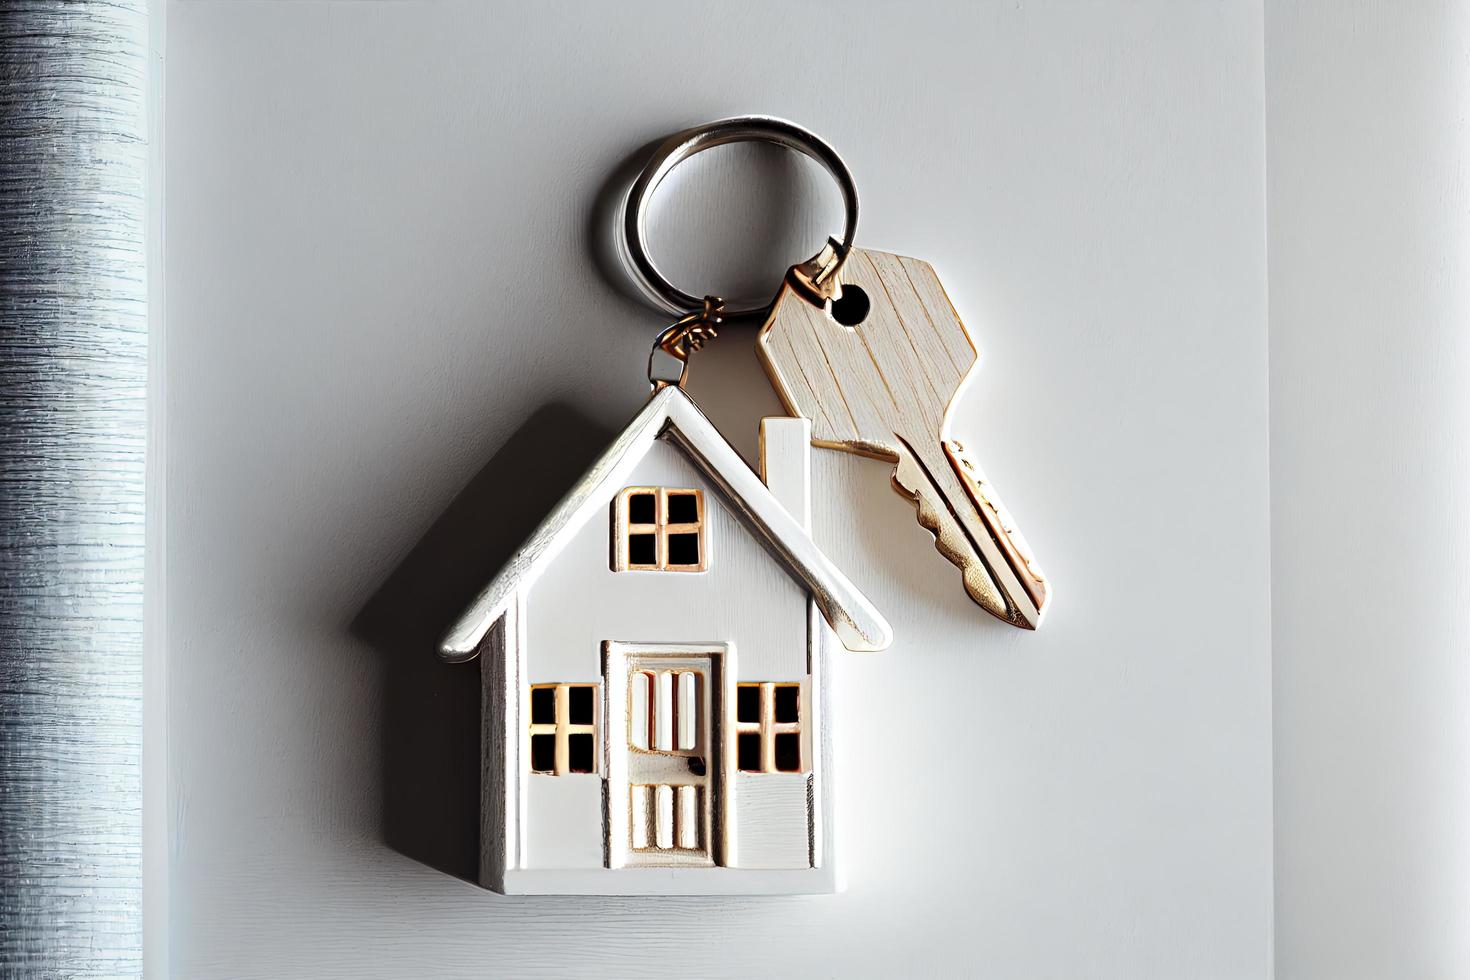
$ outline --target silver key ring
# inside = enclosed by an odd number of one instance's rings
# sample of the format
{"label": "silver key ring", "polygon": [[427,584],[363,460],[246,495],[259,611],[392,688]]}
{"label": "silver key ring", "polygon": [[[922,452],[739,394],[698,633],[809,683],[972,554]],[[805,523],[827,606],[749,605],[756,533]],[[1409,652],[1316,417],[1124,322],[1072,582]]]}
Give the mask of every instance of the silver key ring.
{"label": "silver key ring", "polygon": [[[622,234],[618,236],[620,257],[631,278],[657,307],[673,314],[686,314],[703,308],[706,299],[677,288],[663,275],[651,259],[647,245],[645,222],[649,202],[658,185],[680,163],[699,152],[721,145],[740,142],[770,142],[795,150],[820,163],[838,184],[845,201],[845,228],[841,242],[833,241],[837,260],[825,273],[829,277],[843,261],[853,245],[858,219],[858,194],[850,171],[833,148],[813,133],[793,123],[778,118],[752,115],[719,120],[678,132],[661,144],[629,189],[623,213]],[[765,314],[766,306],[725,313],[727,319],[753,318]]]}

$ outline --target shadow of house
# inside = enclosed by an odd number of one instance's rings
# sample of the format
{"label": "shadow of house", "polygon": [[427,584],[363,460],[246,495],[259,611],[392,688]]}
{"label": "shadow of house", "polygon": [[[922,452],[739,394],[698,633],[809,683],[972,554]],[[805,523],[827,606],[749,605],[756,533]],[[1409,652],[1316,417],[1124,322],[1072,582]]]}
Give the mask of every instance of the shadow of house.
{"label": "shadow of house", "polygon": [[352,621],[351,634],[369,644],[384,658],[384,700],[382,712],[383,828],[385,842],[395,850],[436,869],[473,882],[478,879],[480,800],[480,688],[478,663],[448,665],[434,656],[439,637],[606,447],[611,434],[568,406],[552,403],[536,411],[456,497]]}

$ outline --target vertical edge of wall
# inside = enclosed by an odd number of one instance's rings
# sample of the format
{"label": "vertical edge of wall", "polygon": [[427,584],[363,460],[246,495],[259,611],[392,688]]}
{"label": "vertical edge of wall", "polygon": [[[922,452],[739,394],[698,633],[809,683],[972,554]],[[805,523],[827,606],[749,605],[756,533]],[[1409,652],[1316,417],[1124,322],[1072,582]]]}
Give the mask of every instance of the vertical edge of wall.
{"label": "vertical edge of wall", "polygon": [[142,969],[142,811],[141,784],[145,462],[148,352],[146,260],[147,93],[149,34],[146,0],[12,0],[0,8],[0,383],[0,827],[0,972],[7,975],[136,977]]}
{"label": "vertical edge of wall", "polygon": [[148,15],[147,118],[148,160],[147,164],[146,231],[148,355],[145,532],[142,767],[142,965],[145,978],[170,977],[169,930],[172,822],[167,734],[166,585],[166,474],[165,263],[165,121],[167,0],[146,0]]}
{"label": "vertical edge of wall", "polygon": [[1266,4],[1270,315],[1276,971],[1283,978],[1467,977],[1470,972],[1470,618],[1466,595],[1470,572],[1470,328],[1470,120],[1470,12],[1463,5],[1372,0],[1296,0]]}

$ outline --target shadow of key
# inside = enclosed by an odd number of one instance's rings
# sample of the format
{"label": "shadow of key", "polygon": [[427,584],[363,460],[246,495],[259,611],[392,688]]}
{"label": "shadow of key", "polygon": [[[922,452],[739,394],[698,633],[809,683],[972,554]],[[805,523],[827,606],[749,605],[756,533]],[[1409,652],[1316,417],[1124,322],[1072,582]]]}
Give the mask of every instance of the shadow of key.
{"label": "shadow of key", "polygon": [[568,406],[554,403],[538,409],[461,491],[355,618],[349,630],[384,657],[386,678],[382,721],[383,831],[388,846],[433,868],[473,882],[478,879],[480,799],[480,664],[445,665],[434,654],[441,634],[605,449],[611,433]]}

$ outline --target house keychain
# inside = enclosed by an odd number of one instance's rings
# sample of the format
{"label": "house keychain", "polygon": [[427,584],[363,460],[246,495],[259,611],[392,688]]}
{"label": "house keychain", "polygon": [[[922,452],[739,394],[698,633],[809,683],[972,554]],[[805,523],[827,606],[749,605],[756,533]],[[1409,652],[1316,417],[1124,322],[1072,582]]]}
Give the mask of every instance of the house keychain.
{"label": "house keychain", "polygon": [[859,202],[851,174],[835,151],[813,134],[787,121],[750,115],[719,121],[679,133],[662,144],[632,187],[624,216],[625,263],[646,295],[663,308],[679,313],[699,307],[700,301],[668,282],[649,257],[644,229],[646,206],[659,182],[680,162],[703,150],[735,141],[766,140],[803,152],[824,166],[843,190],[847,225],[842,241],[831,240],[815,258],[791,268],[771,307],[732,315],[765,318],[757,341],[760,359],[788,412],[811,420],[814,444],[893,462],[892,486],[915,505],[919,523],[934,534],[936,549],[959,568],[965,590],[974,601],[996,617],[1021,628],[1037,629],[1047,608],[1051,591],[1022,536],[969,450],[952,432],[952,414],[978,366],[977,350],[930,265],[914,258],[853,248]]}
{"label": "house keychain", "polygon": [[[850,174],[831,148],[809,132],[779,120],[748,116],[686,131],[666,141],[630,190],[624,221],[623,257],[643,289],[679,316],[653,343],[648,366],[651,399],[445,634],[438,653],[447,662],[480,661],[482,700],[481,885],[508,894],[790,894],[832,892],[840,886],[833,792],[831,661],[841,651],[882,651],[892,638],[886,621],[810,539],[810,451],[814,443],[895,461],[894,485],[918,502],[920,519],[962,571],[971,596],[1007,621],[1034,628],[1046,603],[1045,583],[986,484],[948,432],[948,403],[967,377],[975,353],[927,264],[852,248],[858,201]],[[819,160],[841,185],[848,211],[844,238],[789,272],[772,308],[727,314],[717,297],[698,299],[670,285],[648,258],[642,223],[647,197],[676,163],[707,147],[743,140],[771,140]],[[729,316],[765,316],[760,355],[793,417],[762,420],[758,476],[706,418],[683,388],[689,360]]]}

